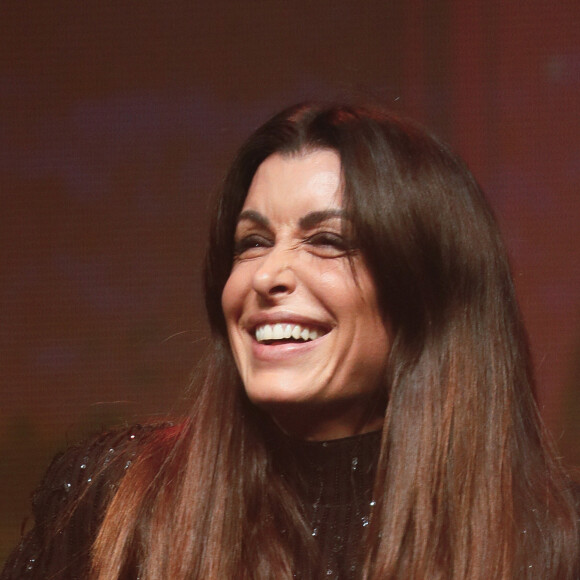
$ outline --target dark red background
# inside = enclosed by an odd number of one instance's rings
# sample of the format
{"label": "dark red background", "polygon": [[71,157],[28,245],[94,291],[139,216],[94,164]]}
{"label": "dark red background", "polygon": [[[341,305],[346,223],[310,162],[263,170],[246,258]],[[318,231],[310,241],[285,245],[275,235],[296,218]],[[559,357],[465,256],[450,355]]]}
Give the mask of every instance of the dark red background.
{"label": "dark red background", "polygon": [[0,356],[0,559],[16,540],[30,491],[55,451],[86,433],[114,423],[183,409],[182,393],[203,346],[206,329],[199,291],[199,263],[205,242],[207,198],[218,186],[235,148],[255,126],[281,107],[301,99],[354,97],[381,102],[430,126],[464,156],[485,188],[499,218],[512,258],[520,299],[530,332],[538,373],[541,410],[569,463],[580,464],[578,435],[580,355],[580,187],[580,5],[577,0],[543,1],[457,0],[293,1],[265,0],[197,2],[35,2],[4,0],[0,5]]}

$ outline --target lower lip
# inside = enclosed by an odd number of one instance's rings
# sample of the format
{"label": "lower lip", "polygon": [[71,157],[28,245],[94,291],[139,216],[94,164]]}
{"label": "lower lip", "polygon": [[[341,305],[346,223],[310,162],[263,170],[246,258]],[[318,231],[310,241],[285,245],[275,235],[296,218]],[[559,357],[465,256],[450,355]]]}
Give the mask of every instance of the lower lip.
{"label": "lower lip", "polygon": [[294,357],[309,353],[323,342],[329,333],[317,338],[318,339],[300,343],[294,343],[272,344],[268,345],[258,342],[252,337],[252,351],[253,357],[257,360],[266,362],[273,361],[281,361],[291,359]]}

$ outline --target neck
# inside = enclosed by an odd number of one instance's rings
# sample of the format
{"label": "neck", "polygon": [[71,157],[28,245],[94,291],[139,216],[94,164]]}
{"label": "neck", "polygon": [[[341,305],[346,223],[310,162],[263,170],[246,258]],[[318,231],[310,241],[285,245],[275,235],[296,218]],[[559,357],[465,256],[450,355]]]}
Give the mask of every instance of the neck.
{"label": "neck", "polygon": [[267,410],[274,422],[282,432],[292,437],[306,441],[327,441],[345,438],[381,430],[384,422],[384,415],[375,409],[359,409],[353,404],[350,409],[333,408],[329,405],[325,405],[309,407],[297,404],[293,405],[284,404]]}

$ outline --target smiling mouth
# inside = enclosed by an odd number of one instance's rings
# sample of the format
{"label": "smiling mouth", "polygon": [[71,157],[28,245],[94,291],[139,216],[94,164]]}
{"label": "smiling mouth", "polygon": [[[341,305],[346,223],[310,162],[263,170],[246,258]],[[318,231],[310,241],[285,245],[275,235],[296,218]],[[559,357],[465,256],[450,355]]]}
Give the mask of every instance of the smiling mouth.
{"label": "smiling mouth", "polygon": [[263,344],[274,344],[282,342],[305,342],[312,341],[328,332],[321,329],[289,323],[277,323],[275,324],[266,324],[258,326],[253,333],[256,341]]}

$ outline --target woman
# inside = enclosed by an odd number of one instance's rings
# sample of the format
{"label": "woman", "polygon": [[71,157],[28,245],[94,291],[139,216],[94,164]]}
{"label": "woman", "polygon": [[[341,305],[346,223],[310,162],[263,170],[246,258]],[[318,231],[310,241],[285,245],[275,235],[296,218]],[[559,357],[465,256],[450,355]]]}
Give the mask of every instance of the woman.
{"label": "woman", "polygon": [[300,105],[282,112],[256,131],[238,152],[215,210],[206,265],[206,303],[214,338],[205,375],[196,385],[191,416],[182,423],[106,434],[86,446],[74,448],[55,461],[35,497],[36,526],[7,565],[3,577],[57,578],[226,579],[343,578],[388,579],[570,579],[578,577],[577,516],[569,482],[547,441],[535,406],[529,353],[504,249],[493,216],[470,172],[442,143],[418,128],[379,111],[341,106]]}

